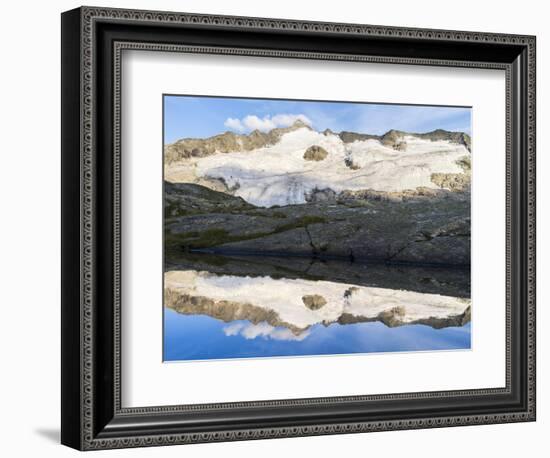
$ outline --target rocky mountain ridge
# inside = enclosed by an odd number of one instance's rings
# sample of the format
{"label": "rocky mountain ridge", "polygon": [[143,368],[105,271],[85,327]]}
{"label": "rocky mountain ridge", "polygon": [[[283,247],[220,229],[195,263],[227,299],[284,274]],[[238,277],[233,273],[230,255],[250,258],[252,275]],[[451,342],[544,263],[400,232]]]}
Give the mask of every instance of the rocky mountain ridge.
{"label": "rocky mountain ridge", "polygon": [[255,130],[248,134],[239,134],[229,131],[207,138],[187,138],[181,139],[173,143],[166,145],[164,149],[165,161],[168,164],[193,157],[205,157],[214,154],[219,153],[242,152],[249,151],[277,143],[284,134],[302,128],[311,129],[311,127],[300,120],[296,120],[293,125],[285,128],[276,128],[266,132]]}
{"label": "rocky mountain ridge", "polygon": [[[194,157],[204,157],[218,153],[245,152],[260,148],[277,143],[284,134],[302,128],[313,129],[301,120],[296,120],[291,126],[284,128],[276,128],[266,132],[255,130],[248,134],[239,134],[229,131],[206,138],[184,138],[165,146],[164,150],[165,160],[167,164]],[[381,135],[344,131],[335,133],[329,129],[324,129],[323,135],[337,135],[345,144],[372,139],[380,141],[384,145],[398,150],[403,147],[403,137],[409,136],[432,141],[444,140],[465,146],[467,150],[471,153],[471,139],[469,135],[463,132],[456,132],[439,129],[423,133],[415,133],[392,129]]]}

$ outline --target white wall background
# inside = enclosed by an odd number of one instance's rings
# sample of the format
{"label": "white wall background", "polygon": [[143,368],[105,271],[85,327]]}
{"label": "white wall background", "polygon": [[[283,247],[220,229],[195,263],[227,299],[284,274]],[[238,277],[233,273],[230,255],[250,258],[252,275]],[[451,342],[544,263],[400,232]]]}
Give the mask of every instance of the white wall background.
{"label": "white wall background", "polygon": [[[75,1],[38,2],[40,1],[8,2],[2,5],[0,93],[0,120],[2,144],[0,151],[0,279],[0,347],[1,351],[0,404],[0,452],[4,456],[69,456],[77,453],[59,445],[60,241],[60,12],[81,5]],[[550,274],[549,245],[550,220],[546,208],[550,203],[550,161],[548,136],[538,135],[538,284],[538,421],[534,423],[274,440],[103,452],[110,456],[174,456],[184,454],[189,457],[240,456],[332,456],[344,453],[378,456],[460,457],[487,454],[504,458],[531,453],[540,457],[550,425],[550,397],[544,387],[549,385],[548,357],[550,342],[549,334],[544,331],[550,323],[550,314],[546,308],[550,300],[550,290],[547,279]],[[538,127],[541,134],[550,121],[550,96],[546,80],[550,80],[550,35],[544,3],[536,0],[483,2],[470,0],[449,4],[439,1],[409,1],[359,2],[355,0],[332,2],[281,0],[270,2],[238,0],[129,0],[99,1],[94,4],[104,6],[302,19],[527,34],[538,35]]]}

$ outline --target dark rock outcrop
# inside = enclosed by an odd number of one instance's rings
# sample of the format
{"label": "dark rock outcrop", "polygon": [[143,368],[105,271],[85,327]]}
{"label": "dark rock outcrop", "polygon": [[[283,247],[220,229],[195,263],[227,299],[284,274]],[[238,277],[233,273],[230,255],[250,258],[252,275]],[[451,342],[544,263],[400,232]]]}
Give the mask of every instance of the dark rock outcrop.
{"label": "dark rock outcrop", "polygon": [[[257,253],[311,256],[322,258],[334,258],[432,264],[470,265],[470,199],[447,198],[457,193],[441,192],[438,198],[419,198],[398,201],[386,200],[370,200],[354,197],[275,208],[257,208],[236,197],[212,191],[198,185],[184,185],[192,189],[191,198],[187,201],[181,187],[168,188],[166,199],[168,207],[173,204],[175,198],[179,199],[179,211],[170,210],[171,217],[165,220],[165,240],[168,248],[183,250],[206,250],[219,253]],[[174,188],[179,196],[168,195]]]}
{"label": "dark rock outcrop", "polygon": [[328,303],[326,300],[323,296],[316,294],[313,295],[306,295],[302,297],[302,300],[304,304],[308,309],[313,310],[317,310],[321,308]]}
{"label": "dark rock outcrop", "polygon": [[305,154],[304,152],[303,158],[308,161],[320,161],[324,160],[328,156],[328,152],[322,147],[317,145],[313,145],[306,149]]}
{"label": "dark rock outcrop", "polygon": [[362,141],[370,139],[374,139],[379,140],[380,136],[376,135],[360,133],[345,131],[343,131],[338,134],[341,140],[345,143],[351,143],[355,141]]}
{"label": "dark rock outcrop", "polygon": [[241,198],[224,193],[212,190],[206,187],[194,184],[184,183],[171,183],[165,180],[164,185],[164,212],[166,220],[177,216],[191,215],[197,213],[209,213],[229,211],[243,211],[249,209],[256,208]]}
{"label": "dark rock outcrop", "polygon": [[316,188],[306,195],[305,198],[307,202],[332,202],[337,200],[338,194],[333,190],[329,188],[320,189]]}

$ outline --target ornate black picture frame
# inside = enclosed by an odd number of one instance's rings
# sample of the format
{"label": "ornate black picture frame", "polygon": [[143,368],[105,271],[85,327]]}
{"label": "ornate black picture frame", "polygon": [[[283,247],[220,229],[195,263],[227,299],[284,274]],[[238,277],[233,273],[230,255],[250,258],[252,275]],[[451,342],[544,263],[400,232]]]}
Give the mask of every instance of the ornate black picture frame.
{"label": "ornate black picture frame", "polygon": [[[535,37],[528,36],[239,17],[234,17],[83,7],[62,14],[62,444],[82,450],[393,430],[528,421],[535,419]],[[506,384],[505,388],[287,400],[133,408],[121,407],[120,220],[120,55],[124,49],[294,58],[499,69],[506,71],[506,197]]]}

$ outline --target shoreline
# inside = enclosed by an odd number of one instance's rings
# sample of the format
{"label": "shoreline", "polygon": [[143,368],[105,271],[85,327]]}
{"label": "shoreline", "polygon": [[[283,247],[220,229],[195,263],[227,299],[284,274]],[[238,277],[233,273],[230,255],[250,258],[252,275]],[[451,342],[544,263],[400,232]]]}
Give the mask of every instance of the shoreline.
{"label": "shoreline", "polygon": [[[312,255],[308,254],[271,251],[240,250],[223,248],[214,248],[193,248],[186,251],[182,251],[178,254],[185,257],[186,254],[199,255],[204,254],[225,257],[244,257],[259,258],[263,257],[276,258],[295,258],[308,259],[321,261],[335,261],[344,262],[361,265],[392,266],[424,267],[449,269],[467,271],[471,270],[470,264],[461,264],[411,261],[397,261],[387,260],[383,258],[347,256],[339,255],[328,255],[320,253]],[[169,257],[165,254],[165,259]]]}

